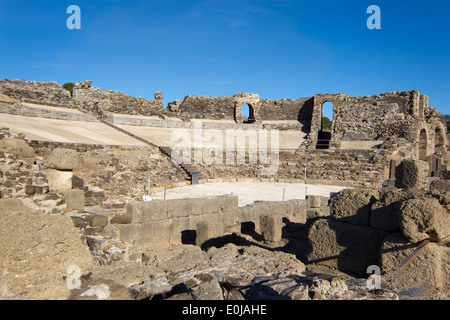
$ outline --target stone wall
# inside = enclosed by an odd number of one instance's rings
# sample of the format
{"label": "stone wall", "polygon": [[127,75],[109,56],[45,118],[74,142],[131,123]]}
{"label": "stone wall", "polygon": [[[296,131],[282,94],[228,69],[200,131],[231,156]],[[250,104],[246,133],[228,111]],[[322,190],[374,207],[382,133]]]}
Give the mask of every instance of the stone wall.
{"label": "stone wall", "polygon": [[222,237],[233,232],[242,233],[254,232],[261,233],[261,217],[268,216],[274,216],[285,218],[294,223],[305,224],[308,219],[329,216],[330,212],[329,205],[329,198],[318,196],[310,196],[305,200],[273,201],[259,201],[243,207],[238,207],[238,196],[226,195],[214,197],[167,200],[156,200],[144,202],[132,202],[127,204],[126,213],[118,215],[111,219],[110,230],[118,234],[120,240],[136,244],[145,247],[157,248],[170,246],[182,243],[199,243],[199,234],[201,228],[207,228],[209,223],[216,231],[200,235],[202,239],[200,244],[214,237]]}
{"label": "stone wall", "polygon": [[136,202],[128,203],[126,209],[126,214],[114,217],[111,221],[111,227],[118,235],[120,240],[130,242],[143,247],[163,248],[182,243],[195,243],[195,236],[198,224],[204,222],[210,222],[221,223],[226,231],[236,225],[237,221],[238,196],[222,196],[208,198],[164,200],[156,200],[145,202]]}
{"label": "stone wall", "polygon": [[[257,157],[255,163],[250,161],[248,152],[240,154],[236,151],[232,162],[228,164],[225,151],[221,163],[209,164],[204,163],[196,165],[205,178],[242,179],[267,179],[275,181],[305,181],[305,167],[307,183],[317,183],[354,186],[358,185],[365,186],[378,186],[384,181],[389,179],[389,167],[388,154],[365,150],[298,150],[294,152],[288,151],[281,151],[272,155],[269,151],[269,164],[263,164],[264,158]],[[276,170],[273,174],[264,174],[263,168],[269,169],[271,163],[275,164],[271,167]],[[196,159],[193,154],[191,159]]]}
{"label": "stone wall", "polygon": [[303,123],[307,123],[311,121],[312,116],[313,106],[314,106],[312,97],[306,97],[308,98],[292,99],[266,100],[261,100],[261,106],[259,110],[259,115],[262,120],[297,120]]}
{"label": "stone wall", "polygon": [[32,103],[71,108],[75,108],[76,107],[71,98],[70,92],[66,90],[56,82],[43,82],[20,80],[0,80],[0,94],[4,95],[16,100],[18,102],[28,102]]}
{"label": "stone wall", "polygon": [[31,107],[21,103],[9,104],[0,102],[0,113],[10,114],[31,117],[36,117],[54,119],[75,121],[79,121],[96,122],[97,120],[93,115],[87,114],[79,112],[75,112],[74,110],[67,111],[63,109],[57,110],[59,109],[55,107],[49,108],[50,107],[42,108]]}
{"label": "stone wall", "polygon": [[231,120],[235,120],[235,102],[233,98],[228,96],[216,97],[197,96],[189,95],[184,98],[182,103],[180,104],[178,114],[183,119],[198,119]]}
{"label": "stone wall", "polygon": [[84,81],[75,83],[73,91],[73,100],[79,104],[81,108],[85,108],[89,110],[95,106],[102,113],[114,113],[131,115],[152,116],[160,116],[164,114],[163,95],[160,91],[154,94],[155,100],[149,100],[142,97],[136,98],[118,91],[106,90],[96,87],[91,87],[92,81]]}

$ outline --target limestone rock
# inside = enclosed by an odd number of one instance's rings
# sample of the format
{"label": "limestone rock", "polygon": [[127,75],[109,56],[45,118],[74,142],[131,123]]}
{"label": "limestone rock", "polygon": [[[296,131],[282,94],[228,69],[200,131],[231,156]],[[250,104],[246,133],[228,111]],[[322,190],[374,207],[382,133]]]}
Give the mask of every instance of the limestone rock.
{"label": "limestone rock", "polygon": [[88,89],[90,88],[93,81],[91,80],[84,80],[86,81],[82,81],[76,82],[74,87],[78,89]]}
{"label": "limestone rock", "polygon": [[192,288],[192,295],[195,300],[224,300],[223,292],[221,287],[216,277],[212,277],[212,279],[208,281],[205,281]]}
{"label": "limestone rock", "polygon": [[331,197],[331,216],[335,219],[341,222],[346,222],[366,226],[370,225],[370,214],[372,205],[379,197],[379,193],[377,190],[369,189],[345,189],[337,193],[334,193]]}
{"label": "limestone rock", "polygon": [[383,274],[381,279],[383,283],[395,287],[400,291],[414,288],[419,289],[424,293],[438,289],[446,289],[450,279],[450,271],[448,267],[450,260],[450,248],[433,243],[428,244],[426,248],[404,269],[399,271],[394,268],[403,261],[410,254],[415,250],[417,246],[412,245],[406,237],[400,233],[393,233],[386,237],[380,250],[381,259],[380,264]]}
{"label": "limestone rock", "polygon": [[11,104],[14,104],[15,102],[16,101],[8,96],[0,94],[0,102]]}
{"label": "limestone rock", "polygon": [[71,171],[63,171],[52,169],[48,169],[43,171],[48,181],[49,186],[49,190],[52,191],[71,190],[72,188],[72,182],[73,172]]}
{"label": "limestone rock", "polygon": [[[79,234],[70,217],[66,216],[41,214],[37,212],[33,212],[17,209],[11,211],[7,214],[0,215],[0,250],[2,254],[1,267],[3,271],[0,275],[0,282],[3,289],[2,294],[3,298],[26,300],[41,300],[45,299],[54,300],[66,299],[70,296],[69,282],[84,275],[88,274],[93,267],[93,258],[87,246],[83,243]],[[80,270],[78,275],[73,271]]]}
{"label": "limestone rock", "polygon": [[331,219],[320,219],[312,224],[308,232],[308,239],[311,246],[311,250],[307,257],[309,262],[315,262],[319,264],[333,267],[343,271],[364,275],[368,266],[378,264],[378,254],[382,241],[388,232],[373,228],[335,221]]}
{"label": "limestone rock", "polygon": [[403,201],[409,199],[413,197],[413,195],[404,191],[400,189],[383,190],[380,200],[375,202],[371,207],[370,222],[371,227],[388,231],[394,231],[400,228],[400,208]]}
{"label": "limestone rock", "polygon": [[76,151],[71,149],[63,148],[55,148],[50,154],[47,158],[46,162],[46,166],[49,168],[61,170],[71,170],[75,169],[78,163],[78,156]]}
{"label": "limestone rock", "polygon": [[23,139],[15,139],[5,138],[1,140],[0,141],[0,149],[4,149],[9,153],[15,154],[16,155],[20,157],[34,157],[34,149],[27,144]]}
{"label": "limestone rock", "polygon": [[429,165],[426,161],[414,160],[409,159],[407,160],[403,160],[397,167],[395,171],[396,186],[400,188],[427,188],[428,184]]}
{"label": "limestone rock", "polygon": [[84,210],[85,203],[84,190],[75,189],[73,190],[69,190],[65,192],[64,193],[64,198],[67,208],[68,211],[77,210],[81,211]]}
{"label": "limestone rock", "polygon": [[438,199],[421,197],[404,201],[400,209],[401,214],[400,225],[402,233],[407,237],[410,242],[418,242],[428,238],[432,241],[440,241],[450,236],[450,215],[446,209],[440,205]]}

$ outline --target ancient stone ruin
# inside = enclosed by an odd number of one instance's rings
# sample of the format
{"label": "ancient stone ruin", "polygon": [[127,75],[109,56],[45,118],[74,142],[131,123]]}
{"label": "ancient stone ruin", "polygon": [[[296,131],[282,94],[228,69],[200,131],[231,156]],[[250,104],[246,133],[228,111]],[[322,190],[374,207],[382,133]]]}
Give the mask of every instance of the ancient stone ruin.
{"label": "ancient stone ruin", "polygon": [[[344,94],[319,94],[297,99],[261,100],[258,94],[241,92],[233,96],[211,97],[189,95],[164,108],[162,92],[156,92],[152,100],[91,86],[93,81],[77,81],[71,93],[57,83],[20,80],[0,80],[0,262],[3,271],[0,275],[1,299],[111,299],[254,300],[369,299],[448,299],[450,295],[450,233],[449,142],[445,117],[428,104],[428,97],[416,91],[393,92],[355,98]],[[243,203],[245,195],[226,192],[203,196],[166,198],[166,192],[222,184],[250,184],[249,189],[278,184],[306,188],[304,194],[273,199],[269,195]],[[183,155],[194,161],[176,161],[174,157],[181,136],[197,141]],[[214,149],[210,136],[229,137],[231,131],[234,139],[245,138],[244,143],[230,149],[220,147],[229,141],[217,141]],[[323,127],[323,105],[333,103],[331,128]],[[339,187],[339,191],[322,195],[317,191],[325,186]],[[263,170],[276,164],[276,171]],[[247,116],[242,113],[244,106],[249,109]]]}

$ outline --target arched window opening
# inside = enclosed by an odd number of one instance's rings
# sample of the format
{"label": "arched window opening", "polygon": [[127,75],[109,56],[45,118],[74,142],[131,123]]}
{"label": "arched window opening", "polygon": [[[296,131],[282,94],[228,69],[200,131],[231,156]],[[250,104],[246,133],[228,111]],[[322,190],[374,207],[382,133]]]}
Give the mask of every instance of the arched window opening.
{"label": "arched window opening", "polygon": [[323,103],[321,109],[321,125],[319,133],[317,142],[316,149],[328,149],[330,144],[331,139],[331,135],[332,123],[334,115],[334,104],[328,100],[327,102]]}
{"label": "arched window opening", "polygon": [[241,115],[242,117],[242,122],[245,123],[254,123],[255,121],[254,113],[253,109],[250,105],[246,104],[245,103],[242,107]]}

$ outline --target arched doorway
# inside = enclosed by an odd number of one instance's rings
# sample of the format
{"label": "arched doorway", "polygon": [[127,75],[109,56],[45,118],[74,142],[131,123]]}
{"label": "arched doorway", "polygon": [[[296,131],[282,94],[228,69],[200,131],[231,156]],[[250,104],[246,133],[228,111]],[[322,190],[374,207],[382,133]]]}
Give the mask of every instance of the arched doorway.
{"label": "arched doorway", "polygon": [[245,123],[254,123],[255,121],[254,111],[252,106],[248,104],[244,104],[241,109],[241,114],[242,122]]}
{"label": "arched doorway", "polygon": [[331,101],[327,101],[322,104],[321,111],[321,125],[320,130],[318,135],[318,139],[316,149],[328,149],[331,139],[331,133],[332,123],[334,116],[334,105]]}
{"label": "arched doorway", "polygon": [[420,132],[419,137],[419,143],[418,147],[419,155],[419,160],[426,161],[427,161],[427,157],[428,137],[427,131],[424,129],[423,128]]}

